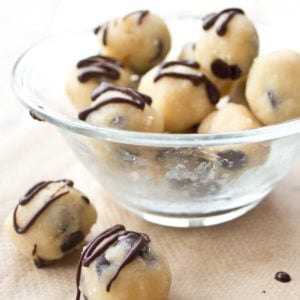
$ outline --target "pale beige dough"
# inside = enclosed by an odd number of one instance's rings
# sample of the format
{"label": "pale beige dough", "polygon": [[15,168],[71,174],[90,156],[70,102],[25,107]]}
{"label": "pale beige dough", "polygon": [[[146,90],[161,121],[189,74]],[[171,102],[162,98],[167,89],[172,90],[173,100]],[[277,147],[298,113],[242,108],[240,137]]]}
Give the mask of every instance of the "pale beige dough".
{"label": "pale beige dough", "polygon": [[95,68],[100,72],[106,72],[102,65],[107,61],[104,59],[99,58],[97,63],[92,64],[88,67],[81,67],[75,66],[71,68],[68,74],[65,85],[65,89],[68,96],[73,105],[79,110],[80,110],[92,104],[91,96],[93,92],[101,82],[108,82],[113,83],[120,86],[124,86],[135,87],[137,83],[134,79],[133,73],[124,65],[120,66],[114,66],[119,73],[119,78],[115,79],[110,78],[104,75],[101,76],[97,75],[91,76],[91,78],[85,82],[81,82],[78,77],[83,71],[87,71],[90,67]]}
{"label": "pale beige dough", "polygon": [[166,24],[162,18],[157,15],[150,12],[144,15],[144,16],[139,24],[139,19],[141,16],[141,12],[136,12],[120,18],[113,20],[102,25],[101,29],[98,31],[98,35],[101,47],[101,53],[115,58],[125,63],[137,73],[144,73],[154,66],[161,62],[166,56],[170,49],[171,43],[171,39],[169,31]]}
{"label": "pale beige dough", "polygon": [[50,183],[42,189],[25,205],[18,205],[16,213],[16,221],[18,226],[22,228],[31,220],[50,198],[61,194],[66,193],[50,204],[37,218],[25,233],[18,233],[14,227],[13,213],[10,214],[6,220],[6,226],[10,239],[22,254],[34,260],[37,266],[41,267],[61,258],[74,249],[81,246],[85,236],[89,233],[92,226],[96,220],[96,211],[94,207],[80,191],[62,181],[55,181]]}
{"label": "pale beige dough", "polygon": [[[248,130],[258,128],[262,126],[260,122],[255,117],[248,108],[240,104],[233,103],[229,103],[218,110],[213,112],[206,117],[200,125],[197,133],[206,134],[233,132]],[[247,169],[257,166],[265,162],[269,152],[269,148],[261,143],[253,143],[251,144],[223,146],[216,146],[209,149],[209,153],[214,154],[221,165],[221,167],[231,172]]]}
{"label": "pale beige dough", "polygon": [[183,132],[189,129],[193,126],[197,124],[211,112],[215,109],[215,105],[210,100],[204,83],[196,85],[187,79],[168,77],[163,77],[156,81],[155,78],[161,71],[162,74],[170,72],[180,74],[196,76],[203,76],[202,72],[198,69],[193,68],[181,65],[174,65],[160,70],[161,66],[155,67],[142,77],[139,85],[138,90],[152,98],[153,102],[152,106],[163,115],[165,126],[165,130],[169,132]]}
{"label": "pale beige dough", "polygon": [[235,80],[230,78],[224,79],[218,77],[212,72],[211,65],[215,60],[220,59],[224,61],[231,66],[237,66],[241,71],[240,77],[245,76],[248,72],[254,58],[258,55],[259,45],[259,40],[257,32],[253,23],[247,16],[240,14],[236,14],[230,21],[227,26],[227,32],[222,36],[217,34],[216,30],[228,16],[228,13],[223,13],[211,28],[207,30],[201,29],[199,37],[196,43],[195,53],[195,57],[203,69],[219,88],[223,96],[228,93],[231,86]]}
{"label": "pale beige dough", "polygon": [[[152,242],[148,245],[148,253],[144,255],[142,254],[136,257],[122,269],[116,278],[112,283],[109,291],[106,290],[106,286],[126,256],[129,251],[130,247],[124,236],[123,236],[106,250],[102,255],[97,258],[87,267],[82,266],[81,271],[80,289],[82,294],[89,300],[167,300],[171,281],[171,272],[167,260],[158,249],[154,246]],[[99,261],[105,259],[108,263],[101,266]]]}
{"label": "pale beige dough", "polygon": [[193,42],[188,42],[183,46],[179,56],[180,61],[181,60],[195,60],[195,43]]}
{"label": "pale beige dough", "polygon": [[245,93],[246,85],[247,78],[245,77],[242,78],[234,82],[230,90],[229,95],[229,101],[234,103],[241,104],[248,107],[248,104]]}
{"label": "pale beige dough", "polygon": [[259,120],[266,125],[277,123],[300,117],[300,55],[298,52],[291,50],[281,50],[257,58],[254,63],[250,71],[246,88],[246,95],[250,108]]}

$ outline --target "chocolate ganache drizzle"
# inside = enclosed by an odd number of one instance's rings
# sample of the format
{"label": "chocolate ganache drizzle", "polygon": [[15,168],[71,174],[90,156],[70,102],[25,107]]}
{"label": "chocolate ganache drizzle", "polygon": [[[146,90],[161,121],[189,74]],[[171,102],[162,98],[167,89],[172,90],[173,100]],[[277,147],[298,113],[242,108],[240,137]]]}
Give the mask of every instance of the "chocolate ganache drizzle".
{"label": "chocolate ganache drizzle", "polygon": [[123,18],[124,20],[133,15],[138,15],[137,24],[140,25],[141,25],[144,19],[149,13],[149,11],[147,10],[138,10],[140,11],[136,11],[128,14]]}
{"label": "chocolate ganache drizzle", "polygon": [[17,213],[19,205],[24,206],[30,202],[39,192],[45,188],[51,183],[59,183],[59,182],[63,183],[67,186],[72,187],[74,183],[70,180],[62,179],[64,180],[50,181],[43,181],[38,183],[28,190],[24,196],[20,198],[19,203],[16,207],[13,214],[13,219],[14,227],[15,231],[19,234],[23,234],[26,233],[35,222],[50,205],[63,196],[69,193],[69,191],[67,191],[60,193],[55,193],[49,197],[49,198],[44,201],[44,205],[39,209],[27,223],[27,224],[22,227],[19,226],[17,222]]}
{"label": "chocolate ganache drizzle", "polygon": [[141,110],[143,110],[146,104],[151,106],[152,99],[148,96],[138,92],[130,88],[117,86],[106,82],[102,82],[98,88],[93,92],[92,97],[93,102],[100,96],[108,92],[117,92],[121,93],[125,95],[125,97],[112,95],[112,97],[98,103],[80,111],[78,118],[81,120],[85,120],[89,114],[103,106],[108,104],[117,103],[126,103],[134,106]]}
{"label": "chocolate ganache drizzle", "polygon": [[236,8],[229,8],[217,13],[213,13],[206,16],[203,20],[203,29],[206,30],[210,29],[214,25],[221,15],[226,14],[227,14],[223,21],[216,29],[216,31],[219,36],[223,36],[227,31],[227,26],[231,19],[237,14],[244,14],[244,11],[240,9]]}
{"label": "chocolate ganache drizzle", "polygon": [[91,79],[99,79],[102,77],[107,77],[105,78],[116,80],[120,78],[120,73],[119,69],[123,67],[122,63],[110,57],[101,55],[94,55],[96,56],[91,56],[82,60],[77,63],[77,68],[79,69],[78,80],[83,83]]}
{"label": "chocolate ganache drizzle", "polygon": [[218,101],[220,97],[220,94],[216,86],[210,81],[206,75],[199,71],[198,73],[191,73],[191,74],[175,71],[166,71],[169,67],[176,66],[183,66],[194,69],[199,69],[200,65],[196,62],[188,60],[183,60],[179,61],[172,61],[166,62],[160,65],[158,72],[154,78],[154,83],[164,77],[169,77],[188,80],[192,82],[196,86],[203,84],[205,85],[206,92],[209,99],[214,106]]}
{"label": "chocolate ganache drizzle", "polygon": [[107,22],[103,24],[98,26],[94,29],[94,34],[98,34],[101,30],[102,32],[102,42],[104,46],[107,46],[107,39],[109,23]]}
{"label": "chocolate ganache drizzle", "polygon": [[109,247],[117,244],[123,239],[128,239],[129,243],[126,245],[130,245],[130,249],[121,263],[113,275],[110,279],[106,286],[106,291],[109,292],[113,282],[117,277],[121,270],[128,264],[134,260],[138,256],[143,256],[145,252],[149,252],[149,245],[150,239],[148,235],[131,231],[127,231],[123,225],[115,225],[102,233],[96,237],[93,241],[89,243],[83,251],[80,258],[76,277],[77,291],[76,300],[80,300],[80,293],[81,293],[79,288],[81,276],[81,267],[89,267],[96,259],[100,259],[101,264],[109,267],[110,263],[105,257],[105,252]]}

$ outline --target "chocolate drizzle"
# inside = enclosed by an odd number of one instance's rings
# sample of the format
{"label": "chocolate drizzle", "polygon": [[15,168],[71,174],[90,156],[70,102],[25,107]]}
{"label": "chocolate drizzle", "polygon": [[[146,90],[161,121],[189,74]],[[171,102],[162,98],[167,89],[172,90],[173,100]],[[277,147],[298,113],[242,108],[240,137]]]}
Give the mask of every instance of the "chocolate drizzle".
{"label": "chocolate drizzle", "polygon": [[102,82],[100,86],[93,92],[92,96],[92,100],[96,100],[100,96],[108,92],[119,92],[124,95],[130,97],[115,96],[109,97],[105,100],[97,103],[79,112],[78,118],[85,121],[89,114],[97,110],[101,107],[108,104],[117,103],[124,103],[132,105],[136,107],[141,110],[143,110],[146,104],[151,105],[152,99],[148,96],[138,92],[133,89],[126,87],[122,87],[111,84],[104,82]]}
{"label": "chocolate drizzle", "polygon": [[206,30],[210,29],[214,25],[221,15],[225,14],[226,12],[227,16],[224,19],[222,23],[216,28],[216,31],[219,36],[223,36],[226,32],[227,30],[227,26],[231,19],[237,14],[244,14],[244,11],[240,9],[236,8],[230,8],[222,11],[218,13],[213,13],[206,16],[203,20],[203,29]]}
{"label": "chocolate drizzle", "polygon": [[228,64],[224,61],[220,59],[217,59],[213,61],[211,65],[211,70],[215,76],[216,76],[222,79],[230,79],[234,80],[239,78],[241,76],[242,72],[240,68],[236,65],[230,65]]}
{"label": "chocolate drizzle", "polygon": [[77,291],[76,300],[80,300],[80,293],[81,293],[79,288],[81,275],[81,267],[89,267],[91,263],[100,258],[102,263],[98,266],[97,272],[99,272],[99,267],[103,265],[108,265],[111,263],[106,260],[105,256],[101,258],[107,249],[112,246],[116,243],[121,243],[123,239],[129,238],[129,243],[126,244],[130,246],[129,251],[112,277],[107,284],[106,289],[108,293],[113,282],[117,277],[120,272],[125,266],[131,262],[138,256],[144,256],[145,249],[149,249],[148,245],[150,241],[150,239],[148,235],[131,231],[127,231],[123,225],[115,225],[102,233],[96,237],[93,241],[89,243],[83,251],[80,258],[76,277]]}
{"label": "chocolate drizzle", "polygon": [[201,84],[205,85],[206,92],[209,99],[214,106],[218,101],[220,97],[220,93],[215,85],[210,81],[206,75],[200,72],[189,74],[184,73],[176,71],[171,71],[169,72],[164,70],[173,66],[185,66],[189,68],[195,69],[199,69],[200,65],[196,62],[188,60],[183,60],[179,61],[174,61],[166,62],[160,65],[158,72],[154,78],[154,83],[164,77],[169,77],[187,80],[191,81],[194,86],[197,86]]}
{"label": "chocolate drizzle", "polygon": [[83,83],[91,79],[100,79],[103,77],[110,79],[116,80],[120,78],[120,73],[119,68],[123,67],[122,63],[110,57],[101,55],[94,55],[96,56],[91,56],[82,60],[77,63],[77,68],[79,69],[78,80]]}
{"label": "chocolate drizzle", "polygon": [[16,207],[13,214],[13,218],[14,228],[17,233],[22,234],[26,233],[35,222],[50,205],[63,196],[69,193],[69,191],[61,192],[63,193],[59,193],[58,194],[59,190],[44,201],[44,204],[28,222],[25,226],[21,227],[18,225],[17,220],[17,213],[19,205],[24,206],[30,202],[34,197],[36,195],[42,190],[47,187],[50,183],[57,183],[61,182],[65,184],[67,186],[72,187],[74,183],[70,180],[62,179],[64,180],[50,181],[43,181],[38,183],[28,190],[25,195],[20,198],[19,203]]}
{"label": "chocolate drizzle", "polygon": [[98,34],[101,30],[102,32],[102,42],[104,46],[107,46],[107,41],[108,29],[109,23],[107,22],[103,24],[98,26],[93,30],[94,34]]}
{"label": "chocolate drizzle", "polygon": [[144,19],[149,13],[149,11],[147,10],[142,10],[138,11],[132,12],[128,14],[123,18],[124,20],[133,15],[138,15],[137,24],[140,25],[141,25]]}
{"label": "chocolate drizzle", "polygon": [[285,283],[290,282],[291,280],[291,278],[289,274],[285,272],[281,271],[280,271],[276,273],[274,279],[275,277],[275,280]]}

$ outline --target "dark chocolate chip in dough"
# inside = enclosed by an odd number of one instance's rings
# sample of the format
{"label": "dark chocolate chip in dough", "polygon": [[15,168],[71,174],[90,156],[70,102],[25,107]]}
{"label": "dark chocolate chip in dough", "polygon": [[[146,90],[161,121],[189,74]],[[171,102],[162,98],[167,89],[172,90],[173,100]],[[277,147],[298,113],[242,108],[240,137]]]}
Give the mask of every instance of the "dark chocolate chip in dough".
{"label": "dark chocolate chip in dough", "polygon": [[217,153],[218,157],[218,159],[224,168],[229,169],[238,169],[242,168],[246,165],[247,161],[247,156],[241,151],[228,150],[228,151],[219,152]]}
{"label": "dark chocolate chip in dough", "polygon": [[224,79],[230,79],[234,80],[239,78],[242,74],[242,72],[240,68],[236,65],[230,65],[223,60],[221,59],[217,59],[212,62],[211,67],[212,73],[219,78]]}
{"label": "dark chocolate chip in dough", "polygon": [[274,92],[275,91],[269,90],[267,93],[268,98],[273,108],[277,108],[279,104],[279,100],[277,96]]}
{"label": "dark chocolate chip in dough", "polygon": [[34,264],[35,264],[37,268],[42,268],[47,266],[53,263],[54,261],[49,260],[45,260],[39,257],[38,257],[34,259]]}
{"label": "dark chocolate chip in dough", "polygon": [[88,300],[88,297],[84,295],[83,296],[84,300]]}
{"label": "dark chocolate chip in dough", "polygon": [[95,264],[96,271],[99,276],[101,276],[104,266],[105,267],[110,265],[110,263],[106,258],[104,254],[103,254],[97,258],[96,265]]}
{"label": "dark chocolate chip in dough", "polygon": [[82,231],[76,231],[64,237],[63,243],[61,245],[61,250],[62,252],[66,252],[70,250],[80,243],[84,239],[84,235]]}

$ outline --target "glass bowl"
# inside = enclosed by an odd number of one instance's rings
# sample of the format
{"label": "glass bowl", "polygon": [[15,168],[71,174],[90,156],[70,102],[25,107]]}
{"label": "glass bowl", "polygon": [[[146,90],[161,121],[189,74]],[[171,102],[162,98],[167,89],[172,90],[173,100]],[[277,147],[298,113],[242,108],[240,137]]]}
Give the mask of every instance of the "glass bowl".
{"label": "glass bowl", "polygon": [[[275,183],[285,175],[298,154],[300,143],[300,120],[293,120],[283,123],[247,131],[217,134],[157,134],[125,131],[107,128],[100,128],[77,119],[77,113],[65,94],[64,86],[66,75],[70,67],[80,59],[98,53],[98,44],[91,30],[81,32],[65,33],[46,39],[33,46],[20,57],[13,70],[13,88],[18,98],[35,116],[56,126],[61,132],[69,145],[89,171],[93,174],[106,191],[123,206],[148,221],[164,225],[178,227],[208,226],[225,222],[237,218],[257,206],[272,189]],[[197,30],[201,25],[201,15],[183,15],[169,16],[165,18],[171,30],[173,41],[171,57],[177,56],[183,44],[196,38]],[[268,36],[270,29],[267,24],[256,22],[261,37]],[[265,45],[272,46],[272,42],[262,39],[262,53],[266,50]]]}

